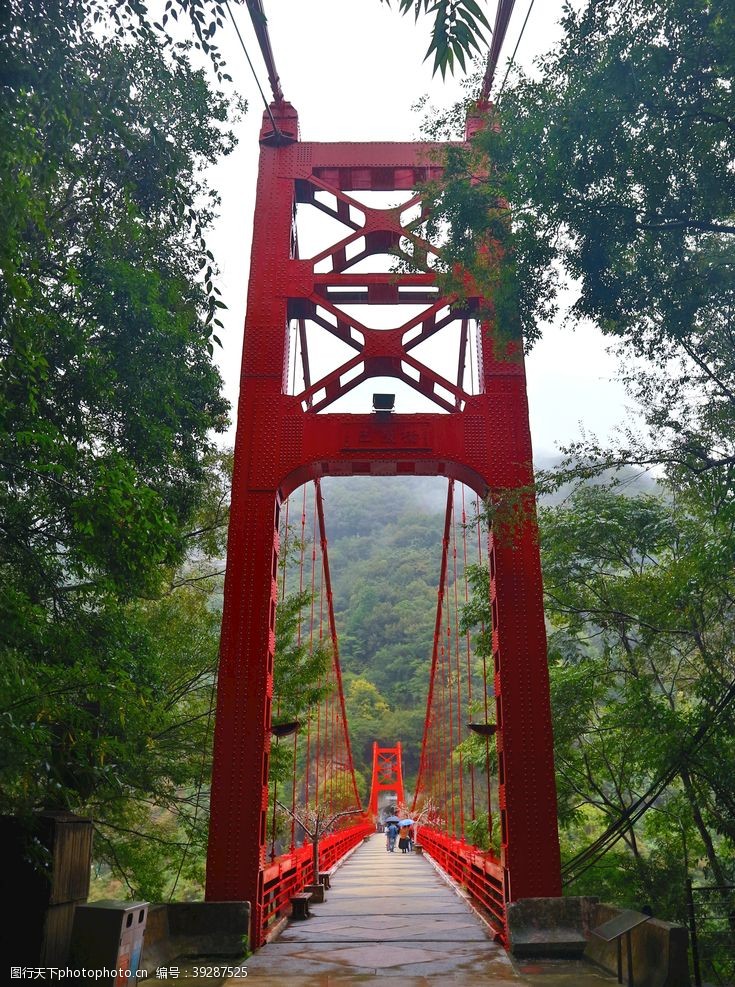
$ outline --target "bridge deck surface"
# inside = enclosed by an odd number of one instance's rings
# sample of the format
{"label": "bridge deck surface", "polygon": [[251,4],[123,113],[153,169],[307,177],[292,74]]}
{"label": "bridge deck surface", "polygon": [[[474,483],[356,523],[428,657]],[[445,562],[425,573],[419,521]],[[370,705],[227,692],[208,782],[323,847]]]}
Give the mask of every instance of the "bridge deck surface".
{"label": "bridge deck surface", "polygon": [[[336,983],[368,983],[376,977],[396,979],[400,987],[418,987],[439,979],[461,985],[485,981],[500,987],[600,987],[612,979],[584,965],[572,963],[554,963],[513,965],[503,948],[494,942],[487,928],[425,858],[417,854],[386,853],[384,836],[377,834],[355,852],[338,871],[324,903],[312,906],[312,919],[291,923],[278,939],[262,948],[247,961],[249,982],[268,987],[287,985],[297,987],[322,987]],[[246,982],[233,977],[225,982],[230,987]]]}

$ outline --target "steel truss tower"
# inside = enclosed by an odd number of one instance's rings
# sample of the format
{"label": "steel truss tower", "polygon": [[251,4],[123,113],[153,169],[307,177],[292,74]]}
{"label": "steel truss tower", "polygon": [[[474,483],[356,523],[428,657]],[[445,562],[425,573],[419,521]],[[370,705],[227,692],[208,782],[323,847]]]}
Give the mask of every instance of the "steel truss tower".
{"label": "steel truss tower", "polygon": [[[430,261],[432,252],[408,216],[421,199],[417,195],[395,208],[374,208],[368,193],[394,191],[405,198],[425,181],[441,179],[441,145],[418,143],[320,143],[299,141],[297,115],[288,102],[271,105],[278,131],[264,114],[241,377],[218,687],[206,894],[208,900],[250,900],[255,928],[259,928],[266,827],[280,503],[301,483],[325,476],[452,476],[484,497],[531,489],[532,459],[523,358],[519,345],[494,353],[492,326],[475,321],[482,299],[469,299],[461,310],[446,307],[452,301],[440,296],[430,266],[418,273],[364,272],[366,259],[397,251]],[[505,900],[560,895],[561,887],[542,587],[532,494],[522,494],[527,510],[519,526],[490,535],[491,599]],[[323,413],[333,402],[371,377],[395,377],[419,392],[437,410],[415,415],[391,412]],[[311,206],[345,228],[333,243],[308,259],[300,258],[294,230],[295,210]],[[453,325],[459,340],[458,366],[438,369],[423,362],[421,344]],[[313,378],[315,334],[322,331],[340,344],[345,361]],[[395,314],[390,328],[379,328],[344,311],[351,306],[390,306]],[[475,389],[465,382],[474,333]],[[297,386],[293,385],[291,350],[301,352]]]}

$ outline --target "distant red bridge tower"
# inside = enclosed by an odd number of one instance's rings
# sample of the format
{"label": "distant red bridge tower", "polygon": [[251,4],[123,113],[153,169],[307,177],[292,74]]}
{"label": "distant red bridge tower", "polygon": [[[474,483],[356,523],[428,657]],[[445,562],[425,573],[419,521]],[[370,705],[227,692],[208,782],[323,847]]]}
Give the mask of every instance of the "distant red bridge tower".
{"label": "distant red bridge tower", "polygon": [[397,805],[403,805],[405,800],[402,773],[402,755],[400,741],[392,748],[379,747],[375,741],[373,747],[373,758],[372,781],[368,812],[373,815],[377,815],[379,794],[384,791],[394,793]]}

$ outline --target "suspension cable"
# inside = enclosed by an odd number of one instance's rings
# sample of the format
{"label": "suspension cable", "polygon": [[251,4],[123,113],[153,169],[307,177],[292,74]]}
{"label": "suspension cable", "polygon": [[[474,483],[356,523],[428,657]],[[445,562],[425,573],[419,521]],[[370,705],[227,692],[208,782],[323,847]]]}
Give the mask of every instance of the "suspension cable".
{"label": "suspension cable", "polygon": [[518,38],[511,57],[508,64],[504,78],[499,91],[498,96],[496,101],[500,99],[504,90],[510,71],[514,63],[517,52],[528,22],[535,0],[531,0]]}
{"label": "suspension cable", "polygon": [[456,712],[458,759],[459,829],[460,838],[464,839],[465,814],[464,809],[464,781],[463,777],[464,761],[461,745],[462,739],[462,678],[460,660],[459,598],[458,597],[458,563],[456,521],[456,506],[453,498],[452,511],[452,537],[453,583],[454,651],[456,683]]}
{"label": "suspension cable", "polygon": [[455,763],[452,755],[455,746],[454,685],[452,673],[452,657],[453,653],[451,619],[451,608],[448,601],[445,609],[446,619],[446,647],[441,649],[445,662],[446,676],[445,680],[446,686],[445,694],[448,725],[448,742],[445,755],[445,761],[449,775],[449,796],[451,807],[451,833],[456,836]]}
{"label": "suspension cable", "polygon": [[[464,591],[464,607],[469,608],[468,556],[467,535],[467,520],[465,498],[465,486],[463,483],[461,488],[462,524],[463,573]],[[471,637],[469,627],[465,632],[467,680],[467,710],[471,715],[473,711],[472,669],[471,656]],[[474,761],[470,758],[470,818],[474,821],[476,817],[475,790]]]}
{"label": "suspension cable", "polygon": [[271,108],[263,90],[235,19],[228,0],[224,0],[224,4],[234,28],[247,61],[252,73],[274,130],[274,135],[279,138],[283,136],[277,124]]}
{"label": "suspension cable", "polygon": [[[490,739],[487,733],[484,738],[485,742],[485,771],[486,795],[488,810],[488,837],[492,846],[493,825],[492,812],[490,770]],[[483,645],[482,652],[483,704],[484,722],[489,724],[489,703],[487,682],[488,678],[487,655],[487,648]],[[484,563],[482,544],[482,530],[480,501],[478,499],[476,518],[478,566],[482,567]],[[486,631],[485,622],[480,621],[480,635],[484,642]],[[490,578],[490,563],[488,554],[488,574]]]}
{"label": "suspension cable", "polygon": [[515,0],[499,0],[491,46],[489,52],[481,89],[480,102],[487,102],[502,48],[510,19],[515,5]]}
{"label": "suspension cable", "polygon": [[276,67],[269,35],[266,16],[263,7],[262,0],[245,0],[265,64],[273,97],[276,103],[282,103],[284,99],[279,77]]}
{"label": "suspension cable", "polygon": [[443,621],[443,611],[448,559],[451,511],[454,488],[454,480],[450,479],[448,483],[447,504],[445,512],[440,570],[431,664],[424,726],[421,750],[421,755],[412,811],[415,811],[419,794],[428,780],[424,778],[426,766],[425,753],[429,745],[430,736],[438,742],[439,730],[431,730],[434,705],[434,692],[437,682],[437,672],[439,664]]}
{"label": "suspension cable", "polygon": [[343,726],[343,746],[351,775],[356,805],[361,808],[361,801],[354,774],[354,766],[348,729],[339,652],[339,647],[334,614],[334,607],[328,556],[326,531],[324,519],[323,497],[319,480],[314,480],[319,534],[322,550],[323,573],[327,604],[327,611],[332,648],[339,705],[339,711]]}

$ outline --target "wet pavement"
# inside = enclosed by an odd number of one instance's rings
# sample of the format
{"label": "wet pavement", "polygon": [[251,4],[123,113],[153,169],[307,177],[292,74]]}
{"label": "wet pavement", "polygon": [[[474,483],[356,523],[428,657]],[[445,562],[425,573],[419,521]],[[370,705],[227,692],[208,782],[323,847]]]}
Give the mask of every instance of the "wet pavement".
{"label": "wet pavement", "polygon": [[[386,853],[384,836],[377,834],[355,852],[336,873],[325,903],[311,906],[311,919],[290,923],[277,940],[264,946],[246,961],[248,981],[267,987],[326,987],[333,984],[373,984],[377,978],[391,979],[402,987],[419,987],[437,981],[468,985],[484,982],[500,987],[598,987],[616,980],[586,964],[565,962],[512,962],[502,946],[495,942],[491,931],[464,900],[440,875],[428,859],[416,854]],[[245,977],[231,977],[225,981],[226,987],[245,984]]]}

